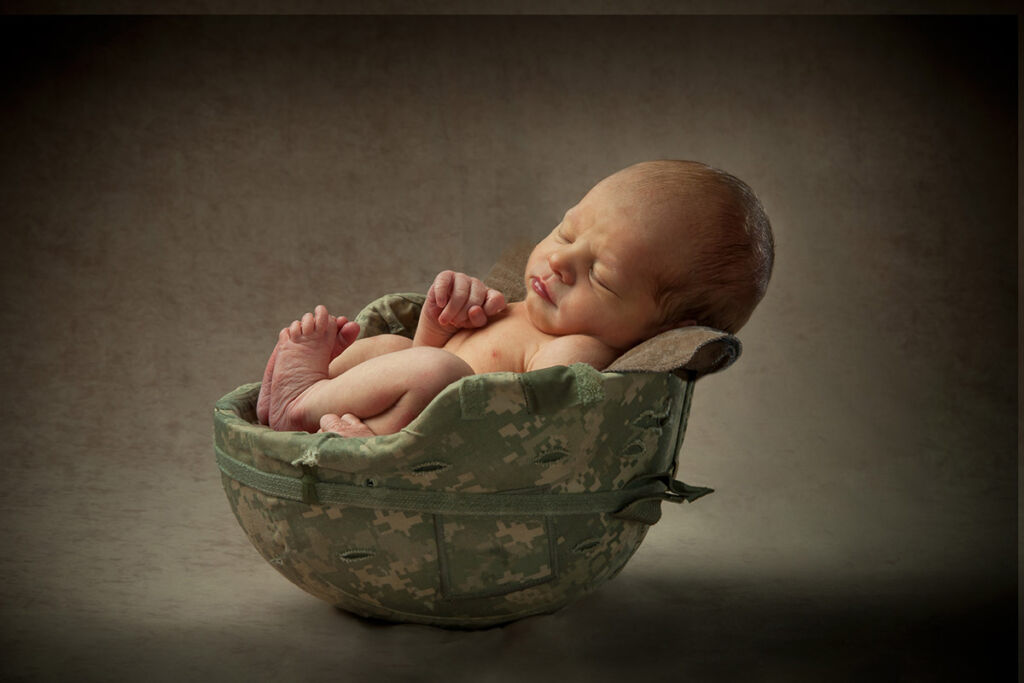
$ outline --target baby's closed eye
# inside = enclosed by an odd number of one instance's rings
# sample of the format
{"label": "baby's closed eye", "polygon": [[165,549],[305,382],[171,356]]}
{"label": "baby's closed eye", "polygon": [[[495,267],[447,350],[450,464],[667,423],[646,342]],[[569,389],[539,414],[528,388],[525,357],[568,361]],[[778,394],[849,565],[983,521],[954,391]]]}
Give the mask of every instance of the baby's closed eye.
{"label": "baby's closed eye", "polygon": [[596,268],[592,266],[589,271],[591,280],[598,286],[603,289],[612,294],[617,296],[616,292],[610,288],[600,275],[597,274]]}

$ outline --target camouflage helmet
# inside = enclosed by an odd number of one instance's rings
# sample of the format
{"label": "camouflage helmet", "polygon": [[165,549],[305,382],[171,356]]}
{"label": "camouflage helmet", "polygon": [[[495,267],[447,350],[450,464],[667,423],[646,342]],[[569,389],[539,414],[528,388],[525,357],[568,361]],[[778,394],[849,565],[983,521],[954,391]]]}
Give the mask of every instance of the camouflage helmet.
{"label": "camouflage helmet", "polygon": [[[684,434],[696,372],[685,367],[675,372],[598,372],[587,364],[525,372],[467,376],[444,389],[412,423],[396,434],[350,439],[333,433],[277,432],[257,423],[255,407],[260,383],[245,384],[222,398],[215,406],[215,453],[227,496],[238,522],[262,556],[284,576],[314,596],[361,616],[455,627],[484,627],[558,609],[590,592],[622,570],[660,514],[660,501],[693,500],[711,491],[675,480],[676,456]],[[365,336],[392,332],[412,336],[423,295],[399,294],[378,298],[357,317]],[[717,333],[727,358],[714,370],[730,363],[740,351],[736,339]]]}

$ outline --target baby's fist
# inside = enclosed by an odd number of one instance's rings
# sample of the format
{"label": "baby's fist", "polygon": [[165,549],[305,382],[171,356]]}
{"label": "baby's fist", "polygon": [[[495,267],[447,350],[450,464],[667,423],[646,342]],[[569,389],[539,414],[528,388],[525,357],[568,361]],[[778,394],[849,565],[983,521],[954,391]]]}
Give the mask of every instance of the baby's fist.
{"label": "baby's fist", "polygon": [[437,276],[428,293],[426,305],[428,313],[444,328],[453,328],[480,327],[485,325],[490,317],[505,309],[506,303],[503,294],[497,290],[488,287],[481,281],[465,274],[452,271],[443,271]]}

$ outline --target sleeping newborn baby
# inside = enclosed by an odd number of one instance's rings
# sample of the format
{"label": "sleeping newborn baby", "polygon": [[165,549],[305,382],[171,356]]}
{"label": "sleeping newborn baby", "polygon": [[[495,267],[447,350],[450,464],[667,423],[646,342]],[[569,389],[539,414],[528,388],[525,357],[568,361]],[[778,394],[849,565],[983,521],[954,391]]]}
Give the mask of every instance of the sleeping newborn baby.
{"label": "sleeping newborn baby", "polygon": [[333,431],[350,437],[395,433],[411,422],[444,387],[464,376],[499,371],[521,372],[582,362],[601,370],[634,345],[667,330],[697,323],[735,333],[747,320],[766,290],[773,262],[773,237],[762,207],[747,185],[729,174],[696,162],[658,161],[633,165],[599,182],[532,251],[525,270],[526,299],[507,305],[503,295],[475,278],[446,270],[437,276],[428,292],[413,339],[385,334],[357,340],[359,325],[319,307],[282,330],[266,367],[257,406],[258,420],[276,430]]}

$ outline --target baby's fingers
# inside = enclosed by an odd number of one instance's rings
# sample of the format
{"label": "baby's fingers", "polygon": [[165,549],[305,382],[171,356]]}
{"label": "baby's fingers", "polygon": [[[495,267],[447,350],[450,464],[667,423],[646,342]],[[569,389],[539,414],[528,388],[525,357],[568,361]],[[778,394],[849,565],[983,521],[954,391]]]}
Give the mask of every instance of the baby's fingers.
{"label": "baby's fingers", "polygon": [[470,278],[470,292],[467,303],[469,306],[482,305],[485,301],[488,289],[483,282],[476,278]]}
{"label": "baby's fingers", "polygon": [[482,327],[487,323],[488,317],[483,308],[478,305],[474,305],[469,310],[467,314],[469,325],[471,327]]}
{"label": "baby's fingers", "polygon": [[469,293],[465,305],[465,310],[460,318],[455,321],[458,324],[469,327],[480,327],[486,324],[487,320],[487,315],[482,306],[486,299],[488,288],[478,279],[465,276],[469,284]]}
{"label": "baby's fingers", "polygon": [[443,309],[449,301],[450,292],[455,275],[453,271],[448,270],[442,272],[437,275],[431,289],[435,302],[438,307]]}
{"label": "baby's fingers", "polygon": [[461,274],[454,274],[449,298],[441,313],[439,314],[438,319],[442,324],[453,324],[457,323],[462,315],[471,291],[471,283],[468,277]]}
{"label": "baby's fingers", "polygon": [[500,312],[506,308],[506,301],[504,296],[500,291],[493,289],[488,289],[486,299],[482,306],[484,313],[488,316],[492,316]]}

